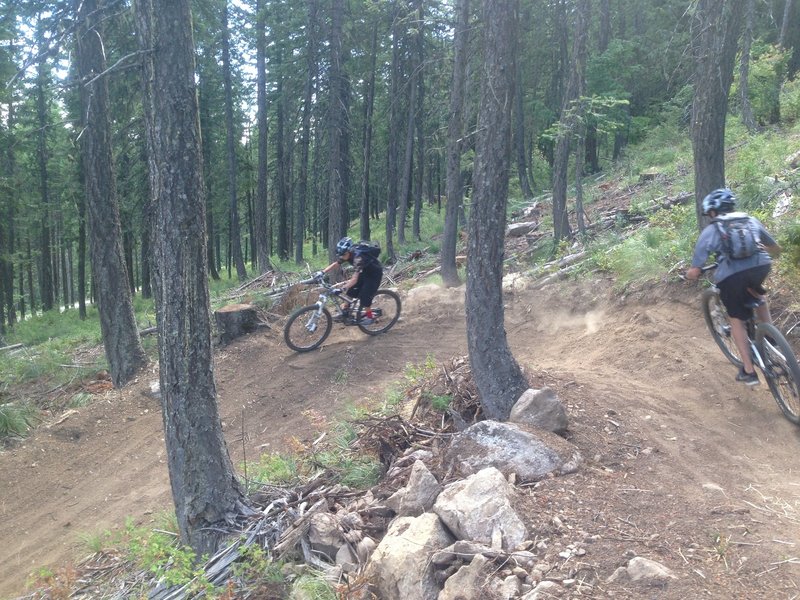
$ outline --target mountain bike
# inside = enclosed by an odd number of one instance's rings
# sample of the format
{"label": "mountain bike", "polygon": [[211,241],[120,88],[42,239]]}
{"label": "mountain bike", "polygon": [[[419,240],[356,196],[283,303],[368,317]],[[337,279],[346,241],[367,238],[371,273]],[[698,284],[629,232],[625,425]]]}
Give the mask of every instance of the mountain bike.
{"label": "mountain bike", "polygon": [[[334,321],[339,321],[345,326],[356,326],[363,332],[369,335],[378,335],[386,332],[393,327],[400,317],[401,303],[399,295],[394,291],[387,289],[379,289],[374,296],[371,308],[373,318],[367,319],[357,300],[352,302],[349,311],[345,311],[337,298],[342,292],[319,276],[298,282],[305,285],[318,284],[320,292],[317,301],[313,304],[300,308],[290,316],[284,328],[284,340],[291,349],[297,352],[306,352],[316,349],[326,340],[332,329]],[[333,309],[335,316],[330,313]]]}
{"label": "mountain bike", "polygon": [[[795,425],[800,425],[800,366],[789,343],[779,329],[772,324],[757,322],[754,314],[746,323],[750,351],[753,364],[762,372],[770,390],[786,418]],[[702,308],[706,323],[715,341],[727,359],[734,365],[741,368],[743,363],[731,332],[731,327],[726,310],[720,298],[718,288],[713,285],[702,293]],[[715,268],[718,264],[714,263],[702,268],[704,272]],[[753,308],[757,307],[760,301],[754,297]]]}

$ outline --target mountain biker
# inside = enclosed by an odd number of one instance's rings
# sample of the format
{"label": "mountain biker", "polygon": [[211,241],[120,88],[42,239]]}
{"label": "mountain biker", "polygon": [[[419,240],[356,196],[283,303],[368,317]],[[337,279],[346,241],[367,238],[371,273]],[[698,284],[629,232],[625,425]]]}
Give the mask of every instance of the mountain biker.
{"label": "mountain biker", "polygon": [[[752,317],[754,307],[760,322],[772,323],[763,284],[771,269],[772,257],[780,254],[781,248],[758,219],[741,212],[735,212],[736,198],[729,188],[721,188],[713,191],[704,198],[702,205],[703,214],[713,219],[702,231],[695,246],[691,268],[685,273],[688,279],[695,280],[699,278],[703,266],[710,254],[715,253],[719,264],[714,275],[715,283],[720,291],[720,297],[727,311],[731,326],[731,332],[743,364],[735,380],[752,386],[760,383],[751,358],[745,322]],[[743,218],[748,219],[747,226],[755,235],[756,248],[751,256],[736,258],[729,255],[732,246],[724,238],[723,222]]]}
{"label": "mountain biker", "polygon": [[343,263],[348,262],[354,267],[355,271],[351,278],[338,287],[349,298],[343,307],[343,315],[338,315],[333,319],[347,322],[351,303],[357,298],[364,313],[360,320],[361,324],[371,324],[375,319],[371,308],[373,299],[383,277],[383,267],[378,258],[374,256],[368,251],[368,247],[354,243],[350,237],[343,237],[336,245],[337,260],[315,274],[320,277]]}

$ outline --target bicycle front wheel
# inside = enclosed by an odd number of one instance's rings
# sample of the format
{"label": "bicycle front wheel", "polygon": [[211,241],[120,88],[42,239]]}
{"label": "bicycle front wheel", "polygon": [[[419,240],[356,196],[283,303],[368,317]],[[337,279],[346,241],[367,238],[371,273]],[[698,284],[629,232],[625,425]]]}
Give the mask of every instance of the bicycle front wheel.
{"label": "bicycle front wheel", "polygon": [[307,352],[318,348],[328,336],[332,328],[332,317],[327,308],[322,308],[322,313],[318,315],[318,305],[310,305],[302,308],[293,313],[284,327],[284,340],[291,349],[298,352]]}
{"label": "bicycle front wheel", "polygon": [[398,321],[401,310],[401,301],[399,296],[396,292],[386,289],[379,289],[374,296],[371,307],[374,318],[372,322],[368,324],[364,324],[359,320],[357,324],[361,331],[370,335],[377,335],[386,332]]}
{"label": "bicycle front wheel", "polygon": [[756,326],[756,346],[765,364],[765,375],[770,390],[786,418],[793,423],[800,426],[800,367],[792,349],[788,342],[779,330],[773,324],[763,323]]}
{"label": "bicycle front wheel", "polygon": [[743,364],[732,334],[727,312],[720,298],[717,290],[712,288],[704,291],[702,297],[702,308],[705,320],[714,340],[728,360],[737,367],[742,367]]}

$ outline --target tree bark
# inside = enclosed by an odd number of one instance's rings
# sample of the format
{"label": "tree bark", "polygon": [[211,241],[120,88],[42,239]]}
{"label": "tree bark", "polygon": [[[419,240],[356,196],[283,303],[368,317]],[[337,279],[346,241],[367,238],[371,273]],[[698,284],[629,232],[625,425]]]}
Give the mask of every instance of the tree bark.
{"label": "tree bark", "polygon": [[733,69],[741,27],[743,3],[738,0],[699,0],[692,25],[692,34],[695,65],[691,134],[694,159],[696,214],[699,229],[703,228],[702,199],[712,190],[725,186],[725,126],[728,104],[728,96],[733,77]]}
{"label": "tree bark", "polygon": [[484,63],[475,160],[473,201],[469,217],[468,268],[465,311],[467,318],[467,333],[470,361],[482,408],[488,419],[506,420],[515,402],[529,386],[508,345],[504,322],[502,290],[503,262],[511,146],[511,108],[513,104],[515,69],[515,33],[518,8],[518,0],[483,0],[484,44]]}
{"label": "tree bark", "polygon": [[391,18],[392,54],[391,64],[389,110],[389,130],[387,144],[387,195],[385,228],[386,246],[385,250],[388,256],[389,263],[396,261],[393,238],[396,224],[396,213],[398,197],[399,174],[399,155],[400,113],[397,100],[400,92],[400,63],[401,59],[400,40],[400,15],[399,0],[392,1]]}
{"label": "tree bark", "polygon": [[446,190],[447,198],[441,256],[441,273],[444,285],[448,287],[455,287],[461,284],[457,269],[456,256],[459,208],[463,198],[463,190],[461,176],[461,160],[464,113],[464,100],[466,84],[467,52],[469,45],[469,24],[470,0],[457,0],[455,8],[456,24],[454,35],[454,61],[450,100],[446,155]]}
{"label": "tree bark", "polygon": [[362,140],[362,145],[364,156],[361,187],[360,224],[360,238],[368,241],[371,237],[370,224],[370,174],[372,155],[373,116],[375,93],[376,67],[378,48],[378,19],[376,18],[373,24],[370,58],[370,66],[369,75],[365,84],[364,117],[364,130]]}
{"label": "tree bark", "polygon": [[743,0],[746,2],[745,15],[745,26],[743,34],[739,76],[739,91],[742,122],[751,134],[756,130],[756,125],[749,97],[749,71],[751,50],[753,38],[753,31],[755,11],[755,0]]}
{"label": "tree bark", "polygon": [[[37,144],[37,155],[39,171],[41,210],[40,233],[40,255],[39,288],[42,310],[46,311],[54,309],[54,297],[51,247],[50,217],[50,201],[47,146],[48,114],[45,96],[45,88],[47,77],[45,57],[40,62],[37,70],[36,91],[38,129]],[[39,30],[38,35],[39,39],[43,39],[43,32]]]}
{"label": "tree bark", "polygon": [[117,388],[129,382],[140,369],[147,364],[147,357],[142,347],[135,318],[127,271],[125,266],[115,178],[113,166],[107,77],[96,77],[106,69],[103,46],[103,1],[83,0],[77,2],[79,25],[77,40],[77,68],[82,83],[80,92],[84,130],[81,137],[87,206],[90,226],[90,256],[105,353],[109,363],[112,381]]}
{"label": "tree bark", "polygon": [[792,9],[793,0],[785,0],[783,16],[778,42],[779,48],[784,49],[786,48],[786,41]]}
{"label": "tree bark", "polygon": [[267,79],[266,64],[266,0],[256,0],[256,46],[257,58],[256,62],[257,84],[258,164],[257,186],[255,204],[255,228],[256,261],[259,272],[263,274],[272,268],[270,257],[270,243],[268,187],[268,141],[267,96],[266,83]]}
{"label": "tree bark", "polygon": [[226,141],[230,210],[230,231],[232,250],[232,256],[239,281],[248,278],[242,254],[239,213],[237,193],[236,133],[234,128],[232,78],[232,69],[230,57],[229,5],[227,0],[224,1],[222,20],[222,61],[225,104]]}
{"label": "tree bark", "polygon": [[348,232],[349,221],[349,213],[347,200],[348,164],[347,154],[349,129],[348,116],[349,98],[347,76],[343,66],[346,61],[346,54],[343,43],[345,0],[332,0],[330,16],[330,62],[329,77],[330,99],[329,115],[330,121],[330,148],[328,226],[329,239],[328,243],[330,260],[335,258],[335,243]]}
{"label": "tree bark", "polygon": [[298,180],[298,194],[297,215],[295,229],[295,262],[301,265],[303,261],[303,249],[307,225],[306,220],[308,188],[308,177],[309,155],[311,139],[311,122],[313,97],[315,90],[318,70],[317,61],[317,48],[318,4],[317,0],[309,0],[308,4],[307,69],[304,93],[301,125],[300,156],[300,170]]}
{"label": "tree bark", "polygon": [[212,354],[209,298],[206,257],[205,205],[198,109],[194,75],[194,51],[189,0],[138,0],[135,5],[139,38],[149,51],[145,66],[145,106],[151,185],[155,200],[154,231],[155,283],[163,417],[171,486],[181,537],[198,555],[213,554],[219,543],[215,526],[247,510],[243,493],[238,482],[227,450],[217,409]]}

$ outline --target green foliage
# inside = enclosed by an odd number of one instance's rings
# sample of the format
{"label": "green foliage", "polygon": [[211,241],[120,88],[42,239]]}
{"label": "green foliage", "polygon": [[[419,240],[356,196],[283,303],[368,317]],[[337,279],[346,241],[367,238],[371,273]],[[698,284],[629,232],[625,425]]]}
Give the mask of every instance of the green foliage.
{"label": "green foliage", "polygon": [[[749,74],[748,79],[748,96],[753,114],[757,123],[761,125],[776,124],[780,119],[780,89],[786,76],[787,66],[791,53],[786,51],[782,51],[774,46],[756,43],[752,48]],[[738,102],[740,95],[738,73],[737,78],[731,92],[731,98]]]}
{"label": "green foliage", "polygon": [[296,459],[292,456],[276,453],[262,454],[257,463],[248,463],[247,470],[250,479],[255,482],[279,485],[289,484],[298,480],[299,476],[299,466]]}
{"label": "green foliage", "polygon": [[729,157],[726,166],[726,174],[729,185],[736,194],[741,208],[748,211],[754,211],[763,206],[770,198],[774,190],[774,180],[768,176],[781,172],[786,157],[785,134],[780,132],[767,131],[757,136],[747,136],[744,126],[737,119],[729,119],[726,142],[729,146],[736,140],[745,139],[746,143],[740,143],[733,156]]}
{"label": "green foliage", "polygon": [[328,469],[334,472],[343,485],[356,489],[366,489],[376,484],[380,478],[381,470],[380,463],[373,457],[359,452],[351,447],[351,442],[357,437],[351,424],[346,423],[338,425],[333,442],[326,447],[314,452],[311,457],[311,462],[316,466]]}
{"label": "green foliage", "polygon": [[151,572],[169,586],[183,585],[191,582],[191,587],[194,592],[198,592],[210,589],[210,585],[206,579],[205,575],[193,550],[181,544],[177,532],[171,532],[163,529],[151,530],[135,526],[130,520],[126,525],[124,533],[129,559],[142,568]]}
{"label": "green foliage", "polygon": [[592,256],[594,263],[600,268],[615,273],[618,285],[623,287],[629,284],[661,279],[667,270],[690,256],[696,234],[693,224],[693,213],[689,207],[677,207],[670,210],[659,211],[652,221],[650,226],[639,231],[630,237],[618,243],[610,242],[608,247],[597,249]]}
{"label": "green foliage", "polygon": [[794,219],[782,228],[782,234],[780,237],[779,242],[783,248],[785,255],[790,258],[796,268],[800,268],[800,219]]}
{"label": "green foliage", "polygon": [[434,410],[442,412],[446,411],[449,407],[452,401],[452,397],[449,395],[442,395],[428,394],[428,400],[430,401],[431,405]]}
{"label": "green foliage", "polygon": [[4,403],[0,405],[0,440],[11,437],[24,437],[36,423],[37,419],[37,413],[35,409],[27,403]]}
{"label": "green foliage", "polygon": [[322,578],[322,576],[317,576],[310,574],[303,574],[293,584],[291,598],[306,600],[336,600],[340,597],[329,582]]}
{"label": "green foliage", "polygon": [[790,123],[797,123],[800,119],[800,77],[795,77],[793,80],[785,82],[780,93],[780,107],[781,117],[784,122]]}

